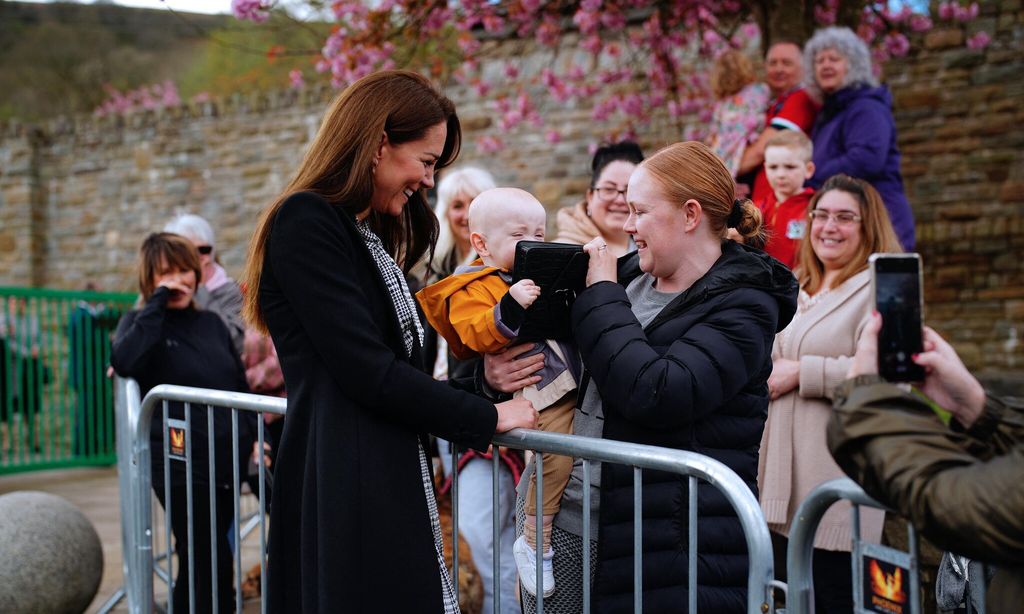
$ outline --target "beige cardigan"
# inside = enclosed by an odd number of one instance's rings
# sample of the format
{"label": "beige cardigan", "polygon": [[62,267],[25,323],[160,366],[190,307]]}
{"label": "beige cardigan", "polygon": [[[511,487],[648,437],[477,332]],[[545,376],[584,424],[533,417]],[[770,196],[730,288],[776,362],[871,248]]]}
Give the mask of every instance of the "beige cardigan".
{"label": "beige cardigan", "polygon": [[[800,360],[799,384],[796,389],[770,403],[760,449],[758,480],[761,506],[771,530],[786,536],[800,502],[820,483],[845,476],[829,453],[826,443],[826,427],[832,412],[832,391],[845,378],[857,341],[870,313],[870,272],[866,270],[855,275],[840,286],[821,296],[816,304],[800,309],[788,327],[776,336],[773,349],[773,359]],[[852,520],[850,503],[841,502],[834,505],[823,517],[814,541],[815,548],[847,551],[851,550]],[[861,508],[861,537],[875,543],[880,539],[884,514],[879,510]]]}
{"label": "beige cardigan", "polygon": [[573,206],[561,208],[557,213],[557,235],[552,241],[556,242],[571,243],[583,245],[600,235],[600,231],[586,212],[586,202],[582,201]]}

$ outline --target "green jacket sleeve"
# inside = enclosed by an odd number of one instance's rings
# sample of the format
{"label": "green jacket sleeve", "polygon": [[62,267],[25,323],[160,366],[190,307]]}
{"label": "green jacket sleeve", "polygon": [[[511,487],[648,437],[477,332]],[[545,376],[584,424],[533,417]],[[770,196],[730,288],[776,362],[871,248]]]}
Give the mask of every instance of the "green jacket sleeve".
{"label": "green jacket sleeve", "polygon": [[947,427],[931,409],[924,398],[881,380],[854,387],[852,379],[837,390],[834,413],[828,428],[828,444],[837,464],[871,496],[897,510],[937,546],[979,560],[1002,565],[1021,565],[1024,561],[1024,452],[1024,425],[1019,414],[1012,415],[998,399],[989,398],[983,418],[969,431]]}

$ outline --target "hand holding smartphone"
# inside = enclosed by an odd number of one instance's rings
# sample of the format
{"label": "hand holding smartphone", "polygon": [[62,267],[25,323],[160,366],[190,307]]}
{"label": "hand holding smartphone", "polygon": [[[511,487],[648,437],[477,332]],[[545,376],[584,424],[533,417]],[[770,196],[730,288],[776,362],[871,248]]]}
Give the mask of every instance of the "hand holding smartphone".
{"label": "hand holding smartphone", "polygon": [[901,254],[888,254],[876,253],[869,257],[873,295],[876,309],[882,316],[882,326],[878,339],[878,372],[886,381],[901,382],[918,382],[924,379],[924,369],[912,361],[912,356],[923,351],[922,328],[923,305],[920,257],[917,253]]}

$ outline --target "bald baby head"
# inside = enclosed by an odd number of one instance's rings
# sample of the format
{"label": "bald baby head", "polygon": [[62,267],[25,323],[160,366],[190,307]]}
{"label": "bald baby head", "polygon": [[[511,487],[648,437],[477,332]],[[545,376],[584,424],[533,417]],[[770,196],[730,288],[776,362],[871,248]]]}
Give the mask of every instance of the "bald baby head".
{"label": "bald baby head", "polygon": [[481,193],[472,201],[469,211],[470,240],[473,247],[486,265],[509,271],[514,261],[515,245],[522,240],[544,241],[546,213],[542,204],[531,193],[515,188],[494,188]]}

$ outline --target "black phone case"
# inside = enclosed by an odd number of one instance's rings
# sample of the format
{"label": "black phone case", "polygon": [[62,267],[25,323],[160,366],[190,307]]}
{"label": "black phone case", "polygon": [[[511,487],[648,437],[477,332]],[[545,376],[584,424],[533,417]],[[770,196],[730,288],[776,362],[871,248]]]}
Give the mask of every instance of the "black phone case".
{"label": "black phone case", "polygon": [[577,294],[584,289],[589,258],[580,245],[529,241],[522,241],[517,244],[513,270],[513,283],[529,278],[541,288],[541,294],[527,310],[524,322],[520,329],[517,340],[532,341],[547,339],[567,339],[571,337],[570,324],[571,307]]}

